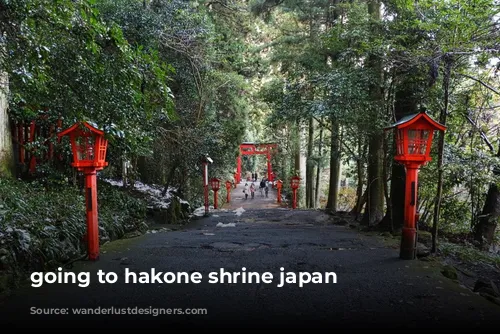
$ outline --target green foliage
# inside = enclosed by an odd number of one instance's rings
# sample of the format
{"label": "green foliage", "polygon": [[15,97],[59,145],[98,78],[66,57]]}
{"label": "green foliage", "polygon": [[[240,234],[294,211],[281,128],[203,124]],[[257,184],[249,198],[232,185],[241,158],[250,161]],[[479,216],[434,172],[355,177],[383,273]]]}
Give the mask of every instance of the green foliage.
{"label": "green foliage", "polygon": [[500,266],[500,256],[491,254],[484,253],[469,245],[465,246],[460,246],[452,243],[446,242],[440,243],[440,251],[445,255],[453,255],[462,261],[472,263],[477,263],[482,262],[487,264],[492,265]]}
{"label": "green foliage", "polygon": [[120,27],[112,22],[106,25],[95,6],[95,1],[34,1],[26,0],[9,2],[4,9],[5,19],[0,26],[0,30],[7,33],[6,48],[9,52],[3,58],[2,67],[9,75],[9,95],[10,113],[13,118],[30,120],[43,113],[53,125],[56,118],[63,117],[63,126],[71,126],[75,120],[91,120],[107,130],[111,128],[121,135],[117,138],[109,131],[111,143],[129,151],[141,153],[142,146],[149,143],[157,122],[174,118],[172,101],[173,96],[167,83],[172,71],[171,66],[159,59],[157,51],[129,44]]}
{"label": "green foliage", "polygon": [[[85,209],[85,197],[78,189],[61,186],[49,190],[42,184],[36,181],[29,183],[14,180],[0,179],[0,248],[5,254],[0,259],[0,274],[3,269],[21,276],[25,273],[34,270],[47,270],[85,254],[86,248],[83,236],[86,232]],[[145,229],[146,205],[143,200],[132,197],[126,193],[103,183],[98,182],[99,224],[99,231],[101,243],[122,237],[126,232]]]}

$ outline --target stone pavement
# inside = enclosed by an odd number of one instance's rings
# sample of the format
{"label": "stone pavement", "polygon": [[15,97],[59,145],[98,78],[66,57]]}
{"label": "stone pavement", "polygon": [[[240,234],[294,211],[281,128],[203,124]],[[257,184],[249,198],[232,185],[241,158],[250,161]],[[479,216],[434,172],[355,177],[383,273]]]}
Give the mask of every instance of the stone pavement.
{"label": "stone pavement", "polygon": [[[446,278],[432,262],[399,260],[397,249],[389,247],[375,238],[360,234],[348,227],[332,225],[330,216],[320,211],[273,208],[214,212],[210,217],[200,218],[182,230],[147,234],[136,238],[114,242],[104,246],[98,262],[78,262],[66,270],[70,272],[90,272],[90,284],[81,288],[75,283],[45,284],[41,287],[25,287],[0,304],[0,320],[5,328],[31,328],[35,330],[61,328],[75,329],[94,328],[102,330],[135,329],[143,331],[160,329],[168,331],[181,326],[185,329],[260,328],[267,330],[311,330],[324,328],[328,330],[383,329],[444,331],[491,330],[500,326],[500,307]],[[169,272],[199,273],[203,278],[200,282],[183,283],[149,282],[126,283],[126,270],[136,273]],[[273,281],[237,281],[211,282],[210,275],[222,271],[232,273],[272,273]],[[281,275],[286,271],[306,278],[307,283],[301,287],[296,281],[281,285]],[[322,276],[327,272],[334,272],[338,280],[319,283],[307,278],[312,272]],[[117,273],[117,283],[98,283],[98,270]],[[84,316],[82,307],[98,314]],[[45,312],[53,315],[38,315]]]}

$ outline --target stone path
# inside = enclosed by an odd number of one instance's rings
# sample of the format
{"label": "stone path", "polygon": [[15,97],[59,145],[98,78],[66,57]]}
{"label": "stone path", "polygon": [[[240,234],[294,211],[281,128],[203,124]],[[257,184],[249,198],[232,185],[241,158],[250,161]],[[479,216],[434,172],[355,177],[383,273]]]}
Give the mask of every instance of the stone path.
{"label": "stone path", "polygon": [[[90,283],[81,287],[76,282],[44,284],[40,287],[27,286],[0,304],[0,318],[4,328],[31,328],[35,330],[59,328],[97,328],[103,330],[129,330],[133,328],[142,331],[181,327],[186,330],[229,327],[277,330],[356,329],[372,331],[376,328],[429,331],[485,331],[500,327],[500,307],[490,302],[442,275],[439,267],[431,262],[399,260],[398,250],[386,245],[376,238],[360,234],[346,226],[332,225],[332,216],[317,211],[280,208],[227,211],[198,219],[183,230],[152,234],[111,243],[102,248],[101,259],[96,262],[78,262],[64,271],[76,273],[89,273]],[[200,282],[163,282],[178,272],[202,276]],[[136,275],[155,276],[159,273],[175,273],[169,276],[159,275],[155,281],[126,282],[129,271]],[[99,283],[97,272],[116,273],[116,283]],[[324,277],[324,273],[336,274],[336,282],[314,281],[309,275]],[[288,281],[281,285],[284,272],[306,281],[302,286],[296,281]],[[256,273],[250,283],[235,274]],[[259,280],[264,274],[273,276],[271,281]],[[210,277],[222,278],[222,271],[226,275],[223,281],[212,281]]]}

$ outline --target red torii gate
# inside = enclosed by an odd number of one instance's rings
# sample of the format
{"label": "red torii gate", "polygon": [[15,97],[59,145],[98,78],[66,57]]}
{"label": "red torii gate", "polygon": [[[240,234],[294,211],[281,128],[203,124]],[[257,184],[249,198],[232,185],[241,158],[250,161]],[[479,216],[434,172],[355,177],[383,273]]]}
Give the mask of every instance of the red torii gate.
{"label": "red torii gate", "polygon": [[269,182],[273,183],[273,174],[271,164],[271,153],[272,149],[278,148],[276,143],[258,143],[247,142],[240,144],[240,152],[237,159],[237,169],[235,177],[235,182],[240,184],[241,180],[241,155],[266,155],[267,163],[267,177]]}

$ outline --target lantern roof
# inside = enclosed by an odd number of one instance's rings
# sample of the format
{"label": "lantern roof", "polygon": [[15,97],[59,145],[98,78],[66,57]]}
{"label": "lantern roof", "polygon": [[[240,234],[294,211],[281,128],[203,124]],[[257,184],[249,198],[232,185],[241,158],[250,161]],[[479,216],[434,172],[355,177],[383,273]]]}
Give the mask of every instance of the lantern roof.
{"label": "lantern roof", "polygon": [[88,122],[76,122],[75,124],[59,133],[57,137],[61,137],[70,133],[74,131],[78,131],[82,125],[90,130],[91,132],[104,136],[104,131],[101,130],[96,127],[95,128],[95,124],[92,125]]}
{"label": "lantern roof", "polygon": [[418,121],[418,120],[423,119],[438,130],[444,131],[447,127],[434,120],[424,111],[421,112],[412,114],[402,117],[400,120],[393,124],[385,128],[384,130],[388,130],[393,128],[397,128],[399,129],[407,127],[413,124]]}

